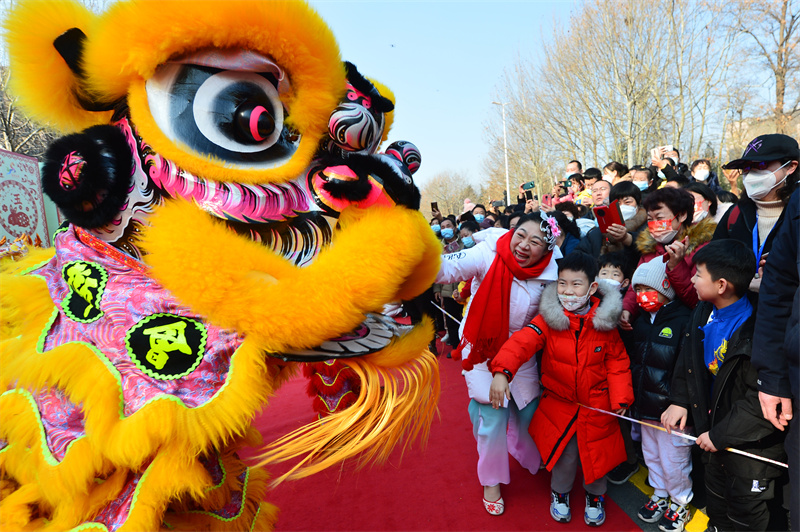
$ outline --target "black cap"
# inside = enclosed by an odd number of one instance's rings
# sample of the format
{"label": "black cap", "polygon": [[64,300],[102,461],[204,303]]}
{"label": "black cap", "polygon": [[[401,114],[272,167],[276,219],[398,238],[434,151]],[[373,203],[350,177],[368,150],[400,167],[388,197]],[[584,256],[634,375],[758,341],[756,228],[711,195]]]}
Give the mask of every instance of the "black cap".
{"label": "black cap", "polygon": [[796,140],[789,136],[781,134],[767,134],[756,137],[748,144],[741,158],[732,161],[723,166],[724,169],[734,169],[743,167],[749,162],[764,162],[788,159],[800,160],[800,149]]}

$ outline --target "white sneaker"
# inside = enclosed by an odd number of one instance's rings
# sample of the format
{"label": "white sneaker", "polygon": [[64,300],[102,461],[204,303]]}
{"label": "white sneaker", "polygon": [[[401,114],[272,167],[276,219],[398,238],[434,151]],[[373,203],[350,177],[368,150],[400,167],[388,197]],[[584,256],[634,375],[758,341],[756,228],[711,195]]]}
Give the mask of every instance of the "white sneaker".
{"label": "white sneaker", "polygon": [[604,499],[604,495],[594,495],[587,492],[586,495],[586,503],[584,520],[587,525],[592,526],[600,526],[605,522]]}
{"label": "white sneaker", "polygon": [[686,523],[688,522],[690,517],[688,508],[685,506],[681,506],[676,503],[672,502],[658,524],[659,529],[664,532],[682,532],[685,528]]}
{"label": "white sneaker", "polygon": [[441,338],[441,342],[444,344],[446,344],[449,339],[449,333],[447,333]]}
{"label": "white sneaker", "polygon": [[569,493],[558,493],[551,490],[551,499],[550,512],[553,519],[558,522],[566,523],[571,520],[571,514],[569,502]]}

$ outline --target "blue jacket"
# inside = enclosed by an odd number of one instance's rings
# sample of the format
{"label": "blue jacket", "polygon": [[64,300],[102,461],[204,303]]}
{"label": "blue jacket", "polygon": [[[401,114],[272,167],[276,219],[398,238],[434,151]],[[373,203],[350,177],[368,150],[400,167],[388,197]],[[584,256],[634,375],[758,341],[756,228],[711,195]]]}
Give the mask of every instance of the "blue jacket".
{"label": "blue jacket", "polygon": [[798,288],[800,275],[800,256],[798,252],[798,239],[800,235],[800,188],[792,194],[783,216],[784,221],[774,238],[769,256],[766,263],[760,288],[751,364],[758,370],[758,390],[775,396],[800,398],[798,387],[800,368],[800,292]]}

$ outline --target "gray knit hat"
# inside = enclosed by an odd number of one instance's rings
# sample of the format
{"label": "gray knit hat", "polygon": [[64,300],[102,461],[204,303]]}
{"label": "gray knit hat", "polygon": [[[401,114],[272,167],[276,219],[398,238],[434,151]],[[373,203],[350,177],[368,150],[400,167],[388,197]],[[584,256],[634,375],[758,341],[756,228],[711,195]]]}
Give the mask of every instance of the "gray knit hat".
{"label": "gray knit hat", "polygon": [[666,264],[663,260],[662,256],[658,256],[648,262],[641,264],[636,270],[633,276],[631,283],[634,288],[638,285],[643,285],[651,287],[666,297],[670,300],[675,299],[676,293],[666,275]]}

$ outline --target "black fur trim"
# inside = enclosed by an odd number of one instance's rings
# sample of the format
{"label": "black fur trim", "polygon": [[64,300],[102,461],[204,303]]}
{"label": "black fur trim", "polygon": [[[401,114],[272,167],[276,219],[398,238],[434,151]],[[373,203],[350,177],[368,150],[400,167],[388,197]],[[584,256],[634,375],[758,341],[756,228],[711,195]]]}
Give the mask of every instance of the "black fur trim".
{"label": "black fur trim", "polygon": [[82,84],[84,82],[85,74],[82,63],[81,64],[85,41],[87,38],[84,32],[80,28],[71,28],[60,35],[53,41],[53,45],[56,50],[76,77],[76,84],[73,90],[73,94],[79,104],[84,110],[96,112],[108,111],[114,108],[117,102],[100,101],[92,97],[83,89]]}
{"label": "black fur trim", "polygon": [[[384,189],[391,198],[398,204],[416,210],[420,208],[421,194],[410,178],[410,173],[403,163],[397,160],[396,167],[383,160],[381,156],[357,154],[350,154],[345,158],[339,161],[325,161],[328,166],[339,164],[344,164],[354,171],[359,177],[358,182],[334,180],[323,185],[326,191],[337,197],[341,197],[357,201],[366,198],[369,190],[368,176],[372,176],[382,183]],[[404,180],[402,172],[409,176],[409,181]],[[351,189],[357,192],[351,193],[345,189]]]}
{"label": "black fur trim", "polygon": [[54,40],[53,45],[56,50],[73,73],[80,77],[84,77],[84,71],[80,62],[81,60],[86,36],[84,32],[78,28],[71,28],[60,35]]}
{"label": "black fur trim", "polygon": [[356,66],[349,62],[344,61],[348,80],[353,87],[371,98],[372,108],[381,113],[386,113],[394,110],[394,104],[388,98],[381,96],[377,88],[371,82],[358,72]]}
{"label": "black fur trim", "polygon": [[[56,140],[45,153],[42,171],[42,184],[44,192],[55,202],[69,222],[85,228],[96,228],[111,222],[119,213],[127,198],[132,178],[132,157],[125,135],[114,126],[100,125],[89,128],[81,133],[66,136]],[[67,190],[61,185],[59,177],[63,163],[72,151],[78,153],[85,162],[79,177],[73,188]]]}
{"label": "black fur trim", "polygon": [[323,188],[333,197],[337,199],[345,199],[354,202],[362,201],[368,197],[371,187],[366,176],[359,174],[359,179],[356,181],[334,179],[330,179],[323,184]]}

